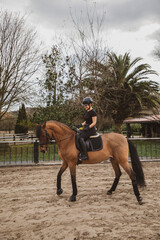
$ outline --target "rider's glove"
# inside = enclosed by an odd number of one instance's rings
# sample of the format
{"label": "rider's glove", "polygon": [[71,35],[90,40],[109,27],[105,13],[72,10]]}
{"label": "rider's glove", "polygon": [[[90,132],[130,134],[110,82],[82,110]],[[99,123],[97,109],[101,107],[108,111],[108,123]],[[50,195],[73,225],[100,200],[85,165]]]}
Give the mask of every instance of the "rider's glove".
{"label": "rider's glove", "polygon": [[82,126],[82,124],[80,124],[76,125],[77,128],[81,128]]}

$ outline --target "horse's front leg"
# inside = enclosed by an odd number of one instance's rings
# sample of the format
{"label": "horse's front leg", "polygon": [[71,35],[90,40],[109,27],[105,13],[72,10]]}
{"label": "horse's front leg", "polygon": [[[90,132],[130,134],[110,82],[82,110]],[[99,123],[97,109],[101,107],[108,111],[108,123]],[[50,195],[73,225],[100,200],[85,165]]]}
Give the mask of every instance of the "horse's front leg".
{"label": "horse's front leg", "polygon": [[67,162],[63,161],[62,165],[57,175],[57,195],[61,195],[63,191],[61,187],[61,177],[63,173],[67,168],[68,166]]}
{"label": "horse's front leg", "polygon": [[70,173],[71,177],[72,187],[73,192],[69,200],[71,202],[77,201],[76,200],[77,191],[76,176],[76,164],[72,163],[69,164]]}

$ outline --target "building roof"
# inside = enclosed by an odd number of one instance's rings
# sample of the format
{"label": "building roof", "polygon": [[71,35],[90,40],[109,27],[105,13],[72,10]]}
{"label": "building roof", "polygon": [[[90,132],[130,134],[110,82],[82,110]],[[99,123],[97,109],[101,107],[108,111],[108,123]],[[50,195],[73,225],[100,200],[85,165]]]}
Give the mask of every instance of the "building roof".
{"label": "building roof", "polygon": [[150,116],[146,116],[139,118],[135,118],[124,120],[124,123],[144,123],[155,122],[159,122],[160,124],[160,115],[148,115]]}

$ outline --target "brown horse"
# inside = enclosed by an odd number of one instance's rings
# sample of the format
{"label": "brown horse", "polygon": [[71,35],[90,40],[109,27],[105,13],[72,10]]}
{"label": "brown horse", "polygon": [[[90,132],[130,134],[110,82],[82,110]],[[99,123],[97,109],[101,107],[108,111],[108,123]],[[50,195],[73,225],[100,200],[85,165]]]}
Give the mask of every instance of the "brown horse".
{"label": "brown horse", "polygon": [[[82,161],[83,164],[92,164],[99,163],[108,159],[110,159],[112,165],[115,172],[115,178],[112,186],[107,193],[109,196],[115,190],[119,181],[121,174],[120,166],[124,169],[129,176],[132,182],[133,190],[139,204],[142,204],[142,199],[139,192],[137,185],[145,186],[145,183],[143,171],[136,149],[131,141],[130,141],[120,134],[114,133],[102,134],[103,148],[98,151],[88,152],[89,160]],[[40,148],[41,152],[46,152],[48,145],[51,139],[54,139],[57,145],[58,145],[60,158],[62,159],[62,165],[58,173],[57,178],[57,195],[61,195],[63,191],[61,187],[61,177],[64,171],[69,167],[70,171],[73,193],[69,200],[72,201],[76,201],[77,190],[76,179],[76,169],[78,158],[79,150],[77,150],[75,142],[75,138],[76,132],[64,124],[56,121],[49,121],[37,126],[37,137],[39,138]],[[128,150],[129,149],[131,158],[132,168],[128,162]]]}

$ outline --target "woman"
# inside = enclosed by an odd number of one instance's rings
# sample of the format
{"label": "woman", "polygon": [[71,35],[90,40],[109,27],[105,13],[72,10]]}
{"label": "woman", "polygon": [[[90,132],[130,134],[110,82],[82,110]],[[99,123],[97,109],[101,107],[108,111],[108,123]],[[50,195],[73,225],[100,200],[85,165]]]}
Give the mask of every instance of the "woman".
{"label": "woman", "polygon": [[85,110],[84,119],[85,121],[81,124],[76,127],[80,127],[79,128],[83,126],[84,127],[83,130],[81,130],[79,137],[79,142],[81,146],[82,150],[81,156],[78,158],[81,160],[88,160],[87,150],[86,147],[85,140],[87,140],[91,135],[95,135],[96,134],[96,130],[95,126],[97,122],[97,115],[95,111],[92,107],[93,102],[92,98],[88,97],[87,97],[83,99],[83,105],[86,111]]}

